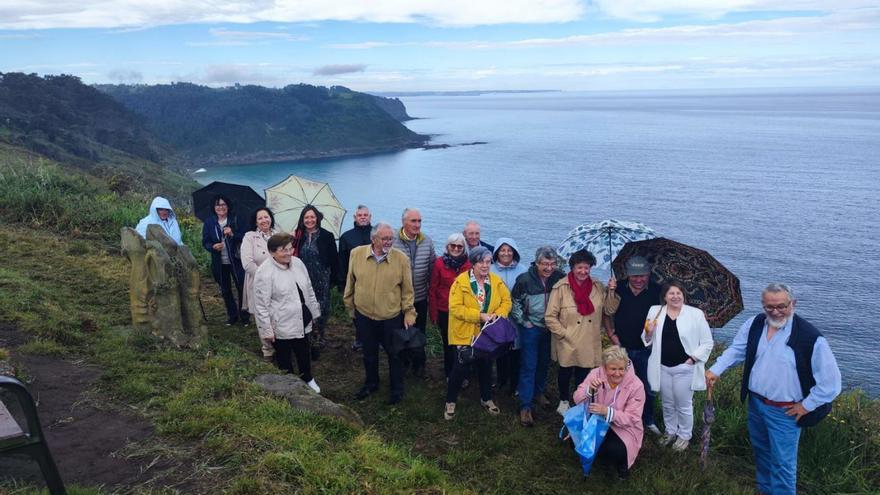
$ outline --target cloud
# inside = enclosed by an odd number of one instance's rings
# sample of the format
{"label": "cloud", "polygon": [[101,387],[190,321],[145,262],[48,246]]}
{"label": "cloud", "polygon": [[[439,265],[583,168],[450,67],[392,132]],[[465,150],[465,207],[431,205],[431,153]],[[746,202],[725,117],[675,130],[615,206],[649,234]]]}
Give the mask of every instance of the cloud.
{"label": "cloud", "polygon": [[107,76],[109,79],[122,84],[135,83],[139,83],[143,81],[143,75],[140,71],[130,70],[116,69],[109,72]]}
{"label": "cloud", "polygon": [[379,2],[366,2],[362,0],[240,0],[233,2],[218,0],[204,0],[197,2],[186,0],[164,0],[160,2],[146,2],[142,0],[83,0],[60,4],[54,0],[33,0],[0,7],[0,29],[106,28],[111,29],[199,23],[232,23],[283,22],[308,23],[324,21],[347,21],[389,23],[420,23],[445,26],[467,26],[518,23],[554,23],[575,21],[586,12],[581,0],[420,0],[386,0]]}
{"label": "cloud", "polygon": [[213,39],[212,41],[192,42],[187,42],[187,46],[239,46],[266,45],[277,41],[286,42],[307,41],[309,37],[278,31],[271,32],[259,31],[233,30],[222,28],[211,28],[208,32]]}
{"label": "cloud", "polygon": [[31,39],[37,38],[40,36],[35,33],[0,33],[0,41],[5,40]]}
{"label": "cloud", "polygon": [[227,86],[237,84],[252,84],[272,87],[283,86],[302,79],[298,74],[303,70],[295,66],[280,65],[260,63],[252,64],[214,64],[205,66],[200,72],[179,75],[172,78],[173,80],[194,82],[211,86]]}
{"label": "cloud", "polygon": [[365,72],[367,65],[363,64],[333,64],[319,67],[314,70],[313,75],[318,76],[331,76],[354,73]]}
{"label": "cloud", "polygon": [[746,12],[827,12],[872,7],[876,6],[876,1],[868,0],[838,0],[831,2],[823,0],[652,0],[593,0],[593,6],[605,16],[643,22],[655,22],[670,16],[687,16],[708,19],[716,19],[728,14]]}
{"label": "cloud", "polygon": [[632,28],[609,32],[551,38],[533,38],[503,41],[452,41],[400,42],[371,41],[356,43],[328,45],[333,48],[344,49],[367,49],[409,46],[469,50],[481,50],[515,48],[545,48],[549,47],[615,45],[646,43],[672,43],[702,41],[715,41],[724,39],[751,40],[783,39],[832,32],[875,30],[880,28],[880,9],[874,8],[849,11],[825,15],[798,16],[766,20],[758,20],[735,23],[707,24],[693,24],[659,28]]}

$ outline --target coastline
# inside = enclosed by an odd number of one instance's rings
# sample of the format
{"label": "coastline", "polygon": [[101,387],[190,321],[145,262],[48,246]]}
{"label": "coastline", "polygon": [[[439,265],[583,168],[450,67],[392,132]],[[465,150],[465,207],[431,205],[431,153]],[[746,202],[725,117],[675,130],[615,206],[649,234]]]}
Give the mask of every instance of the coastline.
{"label": "coastline", "polygon": [[347,148],[321,151],[317,150],[303,151],[288,150],[271,152],[233,153],[219,155],[197,156],[193,157],[185,155],[180,156],[193,167],[204,167],[208,168],[217,166],[246,165],[265,163],[294,162],[336,159],[398,152],[413,149],[425,148],[429,146],[430,137],[422,136],[424,140],[400,145],[384,147],[365,147]]}

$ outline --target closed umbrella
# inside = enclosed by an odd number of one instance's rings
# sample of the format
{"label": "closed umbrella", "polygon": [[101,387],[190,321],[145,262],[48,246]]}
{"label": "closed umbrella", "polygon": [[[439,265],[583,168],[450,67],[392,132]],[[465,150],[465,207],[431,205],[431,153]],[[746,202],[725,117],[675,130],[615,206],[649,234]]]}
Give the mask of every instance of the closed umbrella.
{"label": "closed umbrella", "polygon": [[703,428],[701,436],[700,462],[703,470],[707,469],[708,463],[708,455],[711,438],[711,426],[715,420],[715,407],[712,398],[713,388],[709,387],[707,392],[707,396],[704,407],[703,414]]}
{"label": "closed umbrella", "polygon": [[624,273],[625,262],[634,255],[644,256],[652,265],[652,278],[659,284],[674,280],[684,284],[687,303],[700,308],[705,314],[711,328],[720,328],[743,310],[743,302],[738,278],[709,253],[703,250],[665,238],[656,238],[627,243],[614,260],[613,265],[616,273]]}
{"label": "closed umbrella", "polygon": [[195,216],[204,222],[215,215],[213,201],[216,196],[225,196],[230,203],[229,215],[238,219],[239,222],[249,222],[251,213],[260,207],[265,206],[265,199],[250,187],[243,185],[214,181],[192,193],[193,207]]}
{"label": "closed umbrella", "polygon": [[581,225],[572,230],[557,250],[560,256],[567,259],[575,252],[582,249],[588,249],[597,259],[597,267],[602,268],[609,266],[616,252],[620,251],[627,242],[653,238],[657,236],[654,230],[641,223],[632,221],[621,221],[612,219],[594,223]]}
{"label": "closed umbrella", "polygon": [[314,205],[324,216],[321,226],[331,232],[337,238],[341,235],[344,216],[346,212],[330,188],[329,184],[291,175],[285,180],[266,189],[266,203],[274,212],[276,223],[280,224],[283,228],[291,231],[295,229],[301,212],[306,205]]}

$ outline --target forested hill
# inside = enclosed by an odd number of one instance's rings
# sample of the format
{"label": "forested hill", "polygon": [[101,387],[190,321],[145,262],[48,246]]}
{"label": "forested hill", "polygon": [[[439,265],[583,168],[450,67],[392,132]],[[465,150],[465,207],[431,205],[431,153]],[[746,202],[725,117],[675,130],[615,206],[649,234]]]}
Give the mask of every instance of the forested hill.
{"label": "forested hill", "polygon": [[341,87],[326,88],[300,84],[278,89],[247,85],[222,88],[211,88],[188,83],[176,83],[168,85],[103,85],[97,87],[137,114],[145,118],[153,132],[193,163],[221,163],[327,157],[394,150],[420,146],[428,139],[411,131],[398,121],[408,118],[400,100],[383,99]]}
{"label": "forested hill", "polygon": [[0,73],[0,141],[23,147],[57,160],[84,166],[90,166],[100,162],[117,160],[123,155],[155,162],[160,161],[170,153],[151,132],[146,129],[144,119],[136,116],[108,95],[82,83],[77,77],[66,75],[40,77],[34,74]]}

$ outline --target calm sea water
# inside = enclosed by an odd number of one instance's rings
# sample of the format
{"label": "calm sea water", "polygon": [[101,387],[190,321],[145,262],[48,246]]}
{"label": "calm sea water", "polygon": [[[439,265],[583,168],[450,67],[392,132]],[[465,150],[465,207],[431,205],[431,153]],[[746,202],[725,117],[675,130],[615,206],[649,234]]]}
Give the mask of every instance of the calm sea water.
{"label": "calm sea water", "polygon": [[529,262],[536,246],[560,243],[575,226],[608,218],[642,221],[664,236],[708,250],[740,277],[746,310],[715,335],[726,342],[747,317],[760,311],[760,289],[770,281],[784,281],[795,287],[799,313],[819,326],[828,338],[840,364],[846,386],[862,386],[876,396],[880,391],[874,368],[880,347],[875,332],[880,333],[880,313],[874,282],[880,274],[880,248],[877,244],[880,171],[880,91],[818,92],[728,93],[560,93],[458,97],[412,97],[403,99],[411,115],[421,118],[406,124],[414,131],[435,136],[434,142],[451,144],[484,141],[488,144],[433,150],[420,150],[329,161],[215,167],[198,177],[201,182],[217,180],[249,184],[259,192],[293,173],[329,183],[350,213],[359,202],[371,207],[374,219],[398,225],[402,208],[414,205],[422,210],[425,230],[440,247],[450,233],[461,230],[466,220],[475,218],[483,225],[483,238],[491,243],[499,236],[514,237]]}

